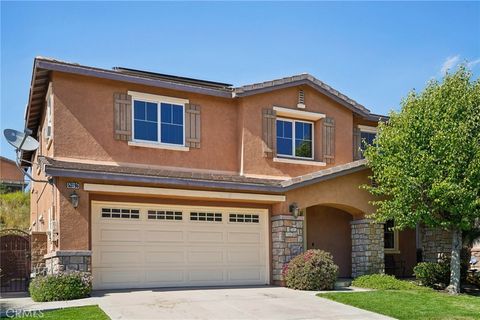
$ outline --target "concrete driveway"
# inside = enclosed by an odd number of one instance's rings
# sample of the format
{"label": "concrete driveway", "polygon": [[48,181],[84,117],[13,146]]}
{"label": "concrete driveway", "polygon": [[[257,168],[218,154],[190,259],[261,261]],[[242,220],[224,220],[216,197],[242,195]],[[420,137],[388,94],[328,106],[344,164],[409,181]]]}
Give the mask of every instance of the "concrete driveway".
{"label": "concrete driveway", "polygon": [[164,289],[125,291],[98,291],[90,298],[64,302],[35,303],[29,298],[10,298],[2,299],[3,308],[45,309],[74,306],[97,304],[113,319],[273,319],[277,320],[288,319],[391,319],[384,316],[316,297],[314,292],[297,291],[281,287],[262,287]]}

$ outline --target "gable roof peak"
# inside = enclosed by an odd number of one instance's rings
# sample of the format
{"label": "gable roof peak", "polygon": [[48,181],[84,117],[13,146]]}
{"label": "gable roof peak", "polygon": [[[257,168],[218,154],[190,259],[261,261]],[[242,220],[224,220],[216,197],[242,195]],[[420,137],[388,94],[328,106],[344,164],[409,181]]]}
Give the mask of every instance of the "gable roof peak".
{"label": "gable roof peak", "polygon": [[284,88],[306,84],[330,97],[355,112],[365,117],[371,116],[370,110],[356,101],[341,93],[332,87],[308,73],[302,73],[290,76],[257,83],[250,84],[234,88],[234,96],[239,97],[262,93]]}

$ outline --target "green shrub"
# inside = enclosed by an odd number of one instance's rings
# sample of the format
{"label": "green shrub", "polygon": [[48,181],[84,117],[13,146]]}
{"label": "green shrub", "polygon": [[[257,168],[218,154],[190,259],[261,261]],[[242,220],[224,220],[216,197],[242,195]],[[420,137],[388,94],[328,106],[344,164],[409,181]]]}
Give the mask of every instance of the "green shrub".
{"label": "green shrub", "polygon": [[409,282],[400,280],[391,275],[379,274],[373,274],[371,275],[367,275],[361,276],[357,278],[352,281],[352,286],[356,287],[373,289],[382,290],[406,290],[415,289],[418,287],[413,284]]}
{"label": "green shrub", "polygon": [[74,272],[72,273],[66,273],[53,275],[41,276],[34,278],[29,285],[29,291],[32,299],[37,302],[54,301],[69,300],[83,298],[87,296],[91,293],[92,287],[91,283],[92,281],[90,273]]}
{"label": "green shrub", "polygon": [[470,273],[467,275],[466,282],[467,284],[478,286],[476,287],[480,288],[480,274],[478,273]]}
{"label": "green shrub", "polygon": [[445,288],[449,284],[450,278],[450,263],[447,259],[439,262],[422,262],[416,265],[413,270],[416,278],[423,286],[432,287],[432,288],[441,289]]}
{"label": "green shrub", "polygon": [[330,290],[334,288],[338,272],[338,266],[334,264],[331,254],[321,250],[309,250],[304,253],[297,256],[290,261],[284,268],[282,274],[287,287],[300,290]]}

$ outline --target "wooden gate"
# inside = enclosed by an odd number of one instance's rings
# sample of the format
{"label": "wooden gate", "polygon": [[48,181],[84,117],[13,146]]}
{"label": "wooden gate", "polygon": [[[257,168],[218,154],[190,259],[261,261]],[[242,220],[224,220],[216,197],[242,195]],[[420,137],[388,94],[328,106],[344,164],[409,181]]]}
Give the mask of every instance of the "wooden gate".
{"label": "wooden gate", "polygon": [[16,292],[27,291],[29,282],[31,265],[30,264],[30,235],[22,230],[12,229],[8,229],[0,231],[0,269],[0,292]]}

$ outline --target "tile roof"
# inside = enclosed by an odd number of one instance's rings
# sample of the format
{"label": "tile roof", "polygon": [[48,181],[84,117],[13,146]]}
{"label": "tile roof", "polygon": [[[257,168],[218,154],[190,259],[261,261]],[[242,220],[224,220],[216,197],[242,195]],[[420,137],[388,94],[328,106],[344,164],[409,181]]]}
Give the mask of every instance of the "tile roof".
{"label": "tile roof", "polygon": [[142,167],[124,166],[106,165],[82,163],[67,161],[61,161],[45,157],[40,157],[40,161],[46,168],[46,172],[55,174],[61,172],[81,172],[100,173],[111,178],[112,175],[145,177],[149,177],[158,179],[157,183],[171,183],[174,178],[176,182],[188,184],[187,181],[206,182],[205,186],[208,186],[208,182],[214,182],[222,184],[226,187],[230,184],[239,184],[253,187],[258,186],[275,186],[279,187],[281,181],[277,179],[264,179],[247,177],[239,175],[191,171],[185,171]]}
{"label": "tile roof", "polygon": [[366,159],[362,159],[355,161],[340,165],[335,166],[330,168],[321,170],[308,174],[300,176],[284,181],[280,183],[282,187],[289,189],[293,186],[297,188],[301,186],[304,186],[330,179],[347,174],[362,170],[365,168],[366,163]]}
{"label": "tile roof", "polygon": [[140,167],[105,165],[73,162],[69,161],[61,161],[50,158],[40,157],[39,161],[45,168],[47,175],[81,178],[151,183],[175,185],[180,186],[189,186],[258,191],[281,193],[344,175],[365,169],[366,160],[360,160],[317,171],[309,174],[292,178],[287,180],[267,179],[247,177],[239,175],[188,171]]}
{"label": "tile roof", "polygon": [[352,99],[336,90],[322,81],[307,73],[296,75],[291,76],[264,82],[251,84],[238,87],[234,89],[236,96],[242,96],[251,93],[253,94],[266,89],[271,89],[291,84],[296,85],[300,82],[300,83],[304,83],[311,84],[315,87],[319,88],[328,93],[336,97],[347,104],[352,106],[354,108],[359,112],[363,114],[370,114],[370,110],[364,106]]}

